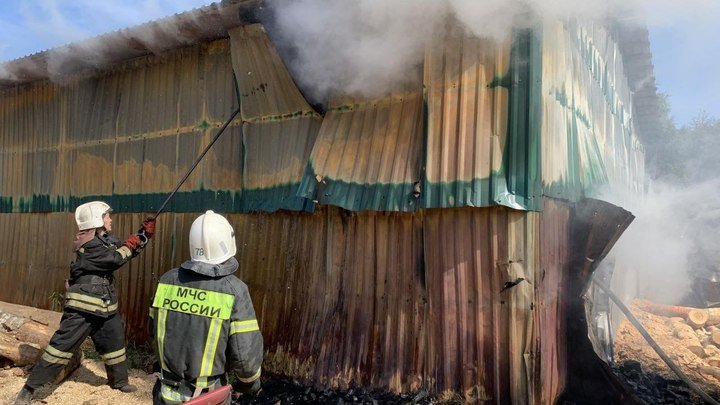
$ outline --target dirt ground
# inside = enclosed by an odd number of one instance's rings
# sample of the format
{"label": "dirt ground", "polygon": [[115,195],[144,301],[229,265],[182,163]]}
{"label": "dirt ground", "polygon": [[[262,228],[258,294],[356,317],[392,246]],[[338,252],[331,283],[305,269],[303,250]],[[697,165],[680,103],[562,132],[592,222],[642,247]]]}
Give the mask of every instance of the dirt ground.
{"label": "dirt ground", "polygon": [[[720,380],[707,370],[720,372],[720,368],[714,366],[713,360],[720,360],[720,349],[707,343],[708,332],[703,328],[695,330],[684,322],[683,318],[673,318],[656,315],[642,310],[631,304],[630,309],[639,321],[660,347],[691,380],[712,396],[720,394]],[[641,367],[643,373],[658,376],[668,380],[680,380],[677,376],[666,364],[632,325],[625,319],[618,330],[614,344],[615,360],[619,365],[629,361],[636,361]],[[690,348],[706,346],[702,352],[694,351]]]}
{"label": "dirt ground", "polygon": [[[151,393],[156,377],[141,369],[130,369],[130,382],[139,390],[128,395],[108,387],[103,362],[94,358],[85,358],[80,366],[62,384],[45,387],[35,393],[33,404],[66,405],[88,405],[125,404],[129,405],[152,404]],[[329,389],[319,390],[289,378],[269,375],[263,373],[263,388],[260,394],[256,396],[238,398],[236,403],[243,405],[278,405],[301,404],[335,405],[345,403],[396,405],[418,404],[424,405],[445,403],[432,398],[426,391],[396,395],[388,392],[361,388],[339,391]],[[4,368],[0,362],[0,405],[12,403],[25,382],[29,366],[23,368],[8,366]],[[0,301],[0,311],[8,312],[28,318],[54,329],[58,328],[61,313],[12,304]],[[140,359],[144,370],[152,369],[144,361],[149,359]],[[92,349],[89,339],[85,344],[88,349]]]}
{"label": "dirt ground", "polygon": [[[151,393],[156,377],[141,370],[130,370],[130,383],[139,388],[136,392],[128,394],[110,388],[107,384],[103,361],[97,360],[85,359],[80,367],[71,374],[69,378],[59,385],[45,387],[35,392],[33,404],[65,405],[69,404],[86,405],[107,405],[116,404],[139,405],[152,405],[152,398]],[[11,404],[27,379],[23,368],[14,367],[0,370],[0,404]]]}
{"label": "dirt ground", "polygon": [[[47,386],[37,391],[34,396],[33,404],[66,405],[70,404],[85,405],[125,404],[131,405],[152,404],[151,393],[156,377],[141,370],[135,369],[130,370],[130,383],[138,387],[138,391],[128,394],[112,389],[108,386],[103,361],[86,358],[80,367],[73,372],[68,379],[59,385]],[[11,367],[0,369],[0,404],[12,404],[17,394],[22,387],[27,377],[27,368]],[[0,310],[23,316],[57,329],[62,313],[49,311],[4,302],[0,302]]]}

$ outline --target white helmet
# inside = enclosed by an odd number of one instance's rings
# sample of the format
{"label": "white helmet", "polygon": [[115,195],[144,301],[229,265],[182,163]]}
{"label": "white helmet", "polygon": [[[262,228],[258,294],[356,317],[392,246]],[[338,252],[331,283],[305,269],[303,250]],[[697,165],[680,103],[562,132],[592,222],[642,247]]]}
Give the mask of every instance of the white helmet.
{"label": "white helmet", "polygon": [[208,210],[206,213],[198,217],[193,223],[190,230],[189,241],[191,259],[195,261],[213,264],[221,263],[236,255],[236,245],[234,232],[232,227],[225,217]]}
{"label": "white helmet", "polygon": [[104,202],[100,201],[94,201],[85,203],[77,207],[75,211],[75,219],[80,231],[94,228],[99,228],[104,226],[103,216],[107,213],[111,212],[112,210],[110,206]]}

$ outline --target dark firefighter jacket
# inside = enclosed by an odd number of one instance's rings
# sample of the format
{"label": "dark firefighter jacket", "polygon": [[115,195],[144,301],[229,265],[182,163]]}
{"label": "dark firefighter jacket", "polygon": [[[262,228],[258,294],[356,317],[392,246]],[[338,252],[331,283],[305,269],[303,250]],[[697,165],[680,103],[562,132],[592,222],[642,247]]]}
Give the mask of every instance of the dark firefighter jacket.
{"label": "dark firefighter jacket", "polygon": [[150,311],[151,323],[150,333],[154,336],[161,368],[161,396],[170,401],[188,400],[193,394],[189,391],[212,387],[225,378],[225,372],[234,371],[240,382],[244,384],[251,384],[259,379],[263,355],[263,341],[247,286],[233,274],[239,267],[235,257],[216,265],[192,261],[185,261],[180,268],[169,271],[160,278]]}
{"label": "dark firefighter jacket", "polygon": [[118,299],[113,284],[113,273],[138,253],[123,245],[121,240],[109,234],[102,235],[98,234],[93,238],[85,243],[76,250],[76,257],[70,268],[70,274],[69,287],[66,293],[65,307],[84,312],[106,317],[116,313],[118,309]]}

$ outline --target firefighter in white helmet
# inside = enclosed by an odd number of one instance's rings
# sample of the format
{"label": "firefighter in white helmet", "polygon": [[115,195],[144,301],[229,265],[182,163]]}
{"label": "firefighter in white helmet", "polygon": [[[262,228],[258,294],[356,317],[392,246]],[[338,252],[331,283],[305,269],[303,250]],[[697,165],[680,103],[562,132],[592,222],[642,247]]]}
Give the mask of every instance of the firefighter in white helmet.
{"label": "firefighter in white helmet", "polygon": [[155,219],[147,218],[138,233],[132,235],[123,242],[111,234],[112,228],[111,207],[103,201],[93,201],[78,206],[75,212],[75,219],[79,230],[74,239],[75,260],[71,263],[64,310],[59,328],[54,334],[40,359],[34,366],[23,388],[18,395],[15,404],[29,404],[34,390],[54,380],[58,373],[68,364],[74,353],[87,336],[91,337],[96,349],[104,361],[109,385],[113,388],[128,393],[137,389],[129,384],[125,350],[124,333],[121,317],[118,313],[118,300],[113,283],[113,273],[142,250],[147,242],[154,235]]}
{"label": "firefighter in white helmet", "polygon": [[[189,233],[190,260],[164,274],[160,279],[150,308],[151,332],[155,340],[161,371],[153,391],[153,404],[175,404],[184,402],[225,385],[228,380],[228,372],[234,372],[237,382],[234,388],[246,394],[256,394],[260,389],[260,378],[263,355],[263,341],[247,285],[234,275],[239,266],[235,257],[236,251],[235,235],[232,227],[224,216],[208,211],[193,222]],[[228,395],[224,403],[231,403]]]}

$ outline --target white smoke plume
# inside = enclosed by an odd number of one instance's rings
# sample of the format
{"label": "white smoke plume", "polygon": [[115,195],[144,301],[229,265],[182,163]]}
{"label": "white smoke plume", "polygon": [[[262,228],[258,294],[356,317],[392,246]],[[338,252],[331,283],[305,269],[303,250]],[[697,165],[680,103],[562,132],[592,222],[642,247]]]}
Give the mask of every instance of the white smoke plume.
{"label": "white smoke plume", "polygon": [[532,14],[542,19],[576,17],[600,20],[615,17],[644,24],[663,23],[684,18],[701,18],[720,9],[720,3],[713,0],[690,0],[681,3],[671,0],[415,0],[367,0],[343,1],[313,0],[270,0],[275,12],[275,23],[279,35],[275,40],[292,49],[295,56],[288,63],[302,86],[309,89],[311,97],[321,99],[334,92],[369,96],[382,94],[403,83],[407,76],[422,60],[425,45],[437,28],[453,19],[460,22],[466,30],[478,36],[503,39],[514,25],[534,23],[522,17]]}
{"label": "white smoke plume", "polygon": [[[524,27],[545,19],[579,18],[602,22],[611,19],[618,19],[624,23],[658,27],[699,26],[716,24],[720,16],[720,0],[691,0],[684,2],[668,0],[356,0],[351,2],[319,0],[272,0],[275,16],[273,31],[281,33],[275,42],[292,50],[287,61],[294,75],[311,99],[322,100],[336,93],[373,97],[387,93],[408,79],[418,83],[415,69],[422,63],[425,44],[448,22],[459,22],[466,31],[478,36],[502,40],[516,27]],[[701,257],[713,251],[706,242],[720,240],[720,211],[713,207],[719,184],[715,181],[689,187],[655,184],[640,205],[629,206],[628,202],[639,196],[604,196],[607,200],[632,211],[636,218],[608,256],[615,264],[622,288],[621,295],[634,297],[638,296],[666,303],[678,303],[688,291],[692,280],[690,269],[697,275],[703,272]],[[693,46],[703,47],[703,40],[698,38]]]}
{"label": "white smoke plume", "polygon": [[608,257],[615,265],[615,284],[627,301],[637,297],[672,305],[680,304],[698,306],[704,306],[698,291],[691,293],[695,279],[720,281],[720,248],[716,245],[720,237],[720,205],[717,201],[720,179],[714,178],[691,186],[656,185],[643,202],[632,211],[637,217],[618,241]]}

